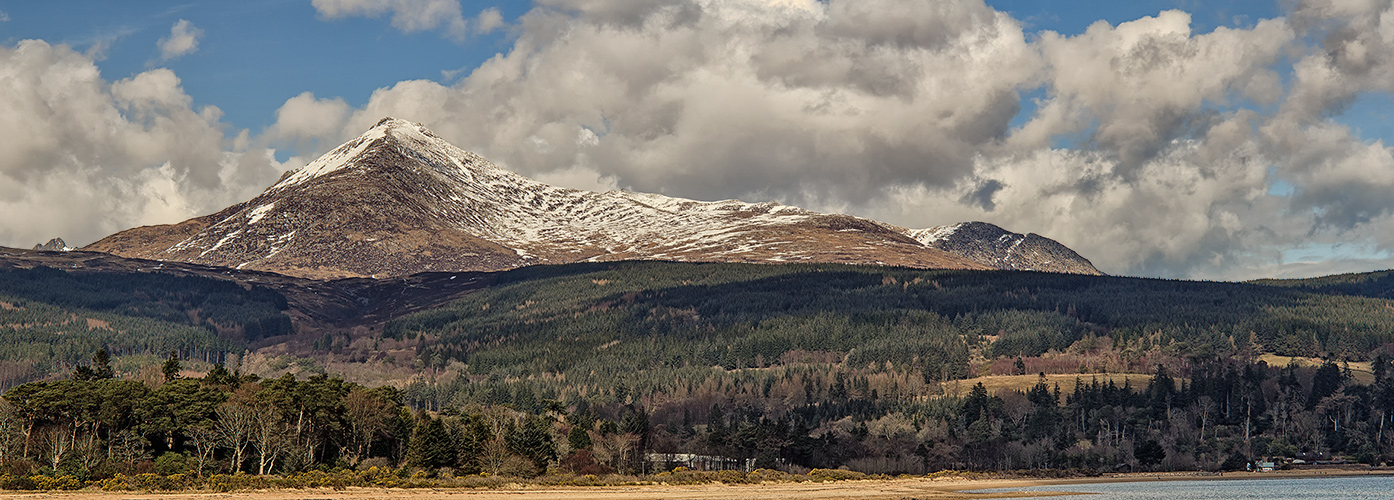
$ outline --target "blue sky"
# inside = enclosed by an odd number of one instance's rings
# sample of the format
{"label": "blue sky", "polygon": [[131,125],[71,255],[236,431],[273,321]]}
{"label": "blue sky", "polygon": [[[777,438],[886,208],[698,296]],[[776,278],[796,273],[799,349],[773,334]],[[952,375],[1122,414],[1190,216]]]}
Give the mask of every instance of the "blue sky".
{"label": "blue sky", "polygon": [[[209,1],[185,3],[138,0],[114,2],[90,0],[63,2],[60,9],[50,2],[0,2],[0,8],[12,21],[0,25],[0,38],[8,44],[28,38],[68,44],[83,52],[100,43],[105,57],[96,63],[108,80],[128,77],[158,65],[176,70],[196,104],[214,104],[224,111],[227,121],[235,127],[257,129],[272,125],[275,110],[288,98],[309,90],[324,96],[339,96],[353,104],[363,104],[372,91],[406,79],[448,80],[446,73],[472,67],[508,48],[505,32],[472,37],[460,44],[430,32],[402,33],[383,19],[357,17],[322,21],[309,1],[257,0],[230,2]],[[198,52],[170,61],[161,61],[157,41],[169,35],[171,25],[184,18],[203,31]],[[494,7],[511,18],[526,12],[526,4],[515,2],[462,2],[467,13]]]}
{"label": "blue sky", "polygon": [[[39,215],[0,223],[0,245],[24,246],[61,234],[79,245],[131,225],[176,222],[249,197],[271,181],[389,114],[424,123],[451,141],[538,180],[585,189],[631,189],[699,199],[773,200],[818,210],[851,213],[914,228],[978,219],[1059,239],[1113,274],[1224,279],[1308,275],[1393,267],[1394,153],[1384,144],[1393,136],[1394,38],[1394,11],[1387,6],[1322,0],[1234,1],[823,0],[540,0],[534,3],[455,0],[253,0],[241,2],[0,1],[0,68],[12,77],[0,98],[0,132],[23,147],[0,148],[0,209]],[[96,200],[62,211],[39,211],[76,194]]]}

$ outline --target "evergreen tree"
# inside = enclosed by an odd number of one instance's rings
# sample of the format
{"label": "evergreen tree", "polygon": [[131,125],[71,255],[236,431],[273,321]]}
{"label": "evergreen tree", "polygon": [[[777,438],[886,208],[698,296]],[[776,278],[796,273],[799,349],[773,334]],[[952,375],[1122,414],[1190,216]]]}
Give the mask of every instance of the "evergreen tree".
{"label": "evergreen tree", "polygon": [[115,376],[113,368],[110,363],[110,356],[106,348],[101,348],[93,355],[92,362],[94,373],[94,379],[99,380],[111,379]]}
{"label": "evergreen tree", "polygon": [[1135,446],[1134,451],[1134,456],[1137,460],[1139,464],[1146,468],[1153,468],[1162,462],[1167,457],[1167,452],[1159,442],[1153,439],[1149,439]]}
{"label": "evergreen tree", "polygon": [[74,368],[71,379],[77,381],[91,381],[96,377],[91,367],[84,365],[79,365]]}
{"label": "evergreen tree", "polygon": [[1311,392],[1308,399],[1308,408],[1312,409],[1322,400],[1340,390],[1344,383],[1344,378],[1340,368],[1334,363],[1328,360],[1313,373]]}
{"label": "evergreen tree", "polygon": [[217,385],[223,385],[236,387],[240,382],[236,376],[231,372],[227,370],[223,363],[216,363],[205,376],[203,380],[206,384]]}
{"label": "evergreen tree", "polygon": [[557,458],[556,446],[550,430],[550,426],[544,419],[534,416],[529,416],[522,425],[513,427],[505,438],[509,450],[529,460],[539,472],[546,471],[549,464]]}
{"label": "evergreen tree", "polygon": [[573,425],[567,436],[569,447],[573,450],[589,449],[592,445],[592,441],[586,429],[578,425]]}
{"label": "evergreen tree", "polygon": [[162,366],[162,373],[166,382],[174,380],[179,377],[179,373],[182,369],[182,367],[176,351],[171,351],[168,357]]}
{"label": "evergreen tree", "polygon": [[409,465],[426,469],[438,469],[442,467],[454,466],[457,458],[450,438],[441,419],[432,417],[423,412],[417,416],[417,422],[412,432],[408,456]]}

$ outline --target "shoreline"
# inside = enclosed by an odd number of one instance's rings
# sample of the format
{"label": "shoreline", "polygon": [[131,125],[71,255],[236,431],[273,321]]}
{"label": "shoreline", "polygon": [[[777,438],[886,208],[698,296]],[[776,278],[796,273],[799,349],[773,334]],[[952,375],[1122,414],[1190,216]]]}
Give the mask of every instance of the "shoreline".
{"label": "shoreline", "polygon": [[[991,489],[1019,488],[1084,484],[1184,481],[1204,481],[1302,479],[1313,479],[1369,476],[1374,477],[1394,476],[1394,468],[1344,469],[1327,469],[1285,470],[1266,472],[1241,471],[1220,473],[1194,472],[1132,473],[1111,474],[1094,477],[1046,478],[961,479],[959,484],[944,487],[945,491],[968,492]],[[998,483],[992,486],[983,486],[984,483]],[[943,478],[942,481],[953,481],[953,478]]]}
{"label": "shoreline", "polygon": [[[405,489],[368,488],[263,490],[224,492],[197,491],[175,492],[109,492],[97,490],[60,491],[0,491],[0,498],[32,500],[219,500],[228,499],[273,500],[367,500],[386,499],[419,500],[655,500],[678,498],[697,500],[752,499],[758,500],[831,499],[900,500],[952,500],[1089,495],[1085,492],[1059,492],[1019,491],[1020,488],[1083,484],[1176,481],[1275,479],[1308,479],[1394,475],[1394,469],[1376,469],[1362,470],[1334,469],[1266,472],[1234,472],[1221,475],[1199,475],[1195,473],[1133,473],[1091,477],[1059,478],[991,478],[931,477],[855,480],[812,483],[778,482],[759,484],[729,484],[671,485],[667,484],[582,487],[539,487],[524,485],[486,490],[433,488]],[[987,492],[981,490],[1009,490]]]}

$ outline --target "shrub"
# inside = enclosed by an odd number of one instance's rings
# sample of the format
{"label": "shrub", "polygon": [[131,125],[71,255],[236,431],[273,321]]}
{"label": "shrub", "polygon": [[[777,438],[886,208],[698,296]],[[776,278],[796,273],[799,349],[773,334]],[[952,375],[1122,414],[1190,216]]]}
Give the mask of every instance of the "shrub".
{"label": "shrub", "polygon": [[795,480],[795,476],[782,471],[770,469],[757,469],[746,476],[753,482],[759,482],[774,481],[781,482]]}
{"label": "shrub", "polygon": [[96,481],[94,484],[104,491],[125,491],[134,489],[128,476],[118,472],[108,478]]}
{"label": "shrub", "polygon": [[816,481],[858,480],[864,479],[867,477],[864,473],[846,470],[836,469],[814,469],[808,473],[811,478]]}
{"label": "shrub", "polygon": [[612,474],[616,471],[608,466],[597,462],[591,452],[585,449],[578,449],[560,460],[560,469],[571,473],[585,475],[601,475]]}
{"label": "shrub", "polygon": [[166,476],[185,473],[189,472],[191,469],[188,463],[188,457],[182,453],[168,452],[162,454],[154,460],[153,474]]}
{"label": "shrub", "polygon": [[59,477],[39,476],[32,476],[29,478],[32,486],[31,489],[40,490],[75,490],[84,487],[83,483],[72,476],[68,475],[58,476]]}
{"label": "shrub", "polygon": [[265,489],[271,486],[270,482],[266,476],[248,475],[239,471],[236,475],[216,474],[211,476],[207,479],[206,486],[209,489],[220,492],[224,492],[259,489]]}
{"label": "shrub", "polygon": [[41,475],[17,476],[6,474],[0,476],[0,489],[11,490],[75,490],[84,487],[83,482],[72,476],[66,475],[54,477]]}

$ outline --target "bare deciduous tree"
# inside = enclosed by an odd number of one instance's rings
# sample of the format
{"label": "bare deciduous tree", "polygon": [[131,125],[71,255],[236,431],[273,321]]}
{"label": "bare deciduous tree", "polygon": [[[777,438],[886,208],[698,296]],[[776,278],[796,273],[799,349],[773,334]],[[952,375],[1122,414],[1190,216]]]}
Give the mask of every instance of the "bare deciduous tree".
{"label": "bare deciduous tree", "polygon": [[361,460],[365,458],[375,437],[387,430],[387,425],[392,413],[391,405],[361,388],[356,388],[347,394],[344,400],[348,430],[342,455],[349,464],[356,467]]}
{"label": "bare deciduous tree", "polygon": [[617,470],[621,470],[625,464],[631,462],[638,451],[638,445],[641,439],[638,435],[630,433],[616,433],[605,437],[599,433],[592,433],[592,450],[597,460]]}
{"label": "bare deciduous tree", "polygon": [[495,437],[484,442],[481,448],[481,452],[479,456],[479,463],[481,471],[494,475],[499,475],[508,468],[508,459],[512,454],[509,450],[505,441],[502,437]]}
{"label": "bare deciduous tree", "polygon": [[293,431],[286,426],[278,412],[263,408],[254,412],[251,445],[258,454],[258,474],[267,474],[274,469],[276,461],[284,451],[288,443],[288,435]]}
{"label": "bare deciduous tree", "polygon": [[196,465],[196,472],[201,478],[207,465],[212,460],[215,451],[222,441],[220,432],[216,429],[200,426],[194,426],[187,433],[189,440],[188,444],[193,445],[195,453],[192,457]]}
{"label": "bare deciduous tree", "polygon": [[38,431],[39,441],[42,447],[40,451],[43,458],[50,463],[52,470],[56,472],[59,466],[72,450],[71,431],[67,426],[53,425],[42,428]]}
{"label": "bare deciduous tree", "polygon": [[149,442],[134,429],[127,429],[111,437],[110,452],[113,456],[127,463],[132,463],[143,458],[147,458],[146,452]]}
{"label": "bare deciduous tree", "polygon": [[230,473],[240,471],[243,463],[246,459],[246,450],[250,445],[256,426],[256,410],[252,407],[235,400],[231,400],[218,406],[216,413],[218,417],[216,429],[222,445],[231,452],[231,460]]}

